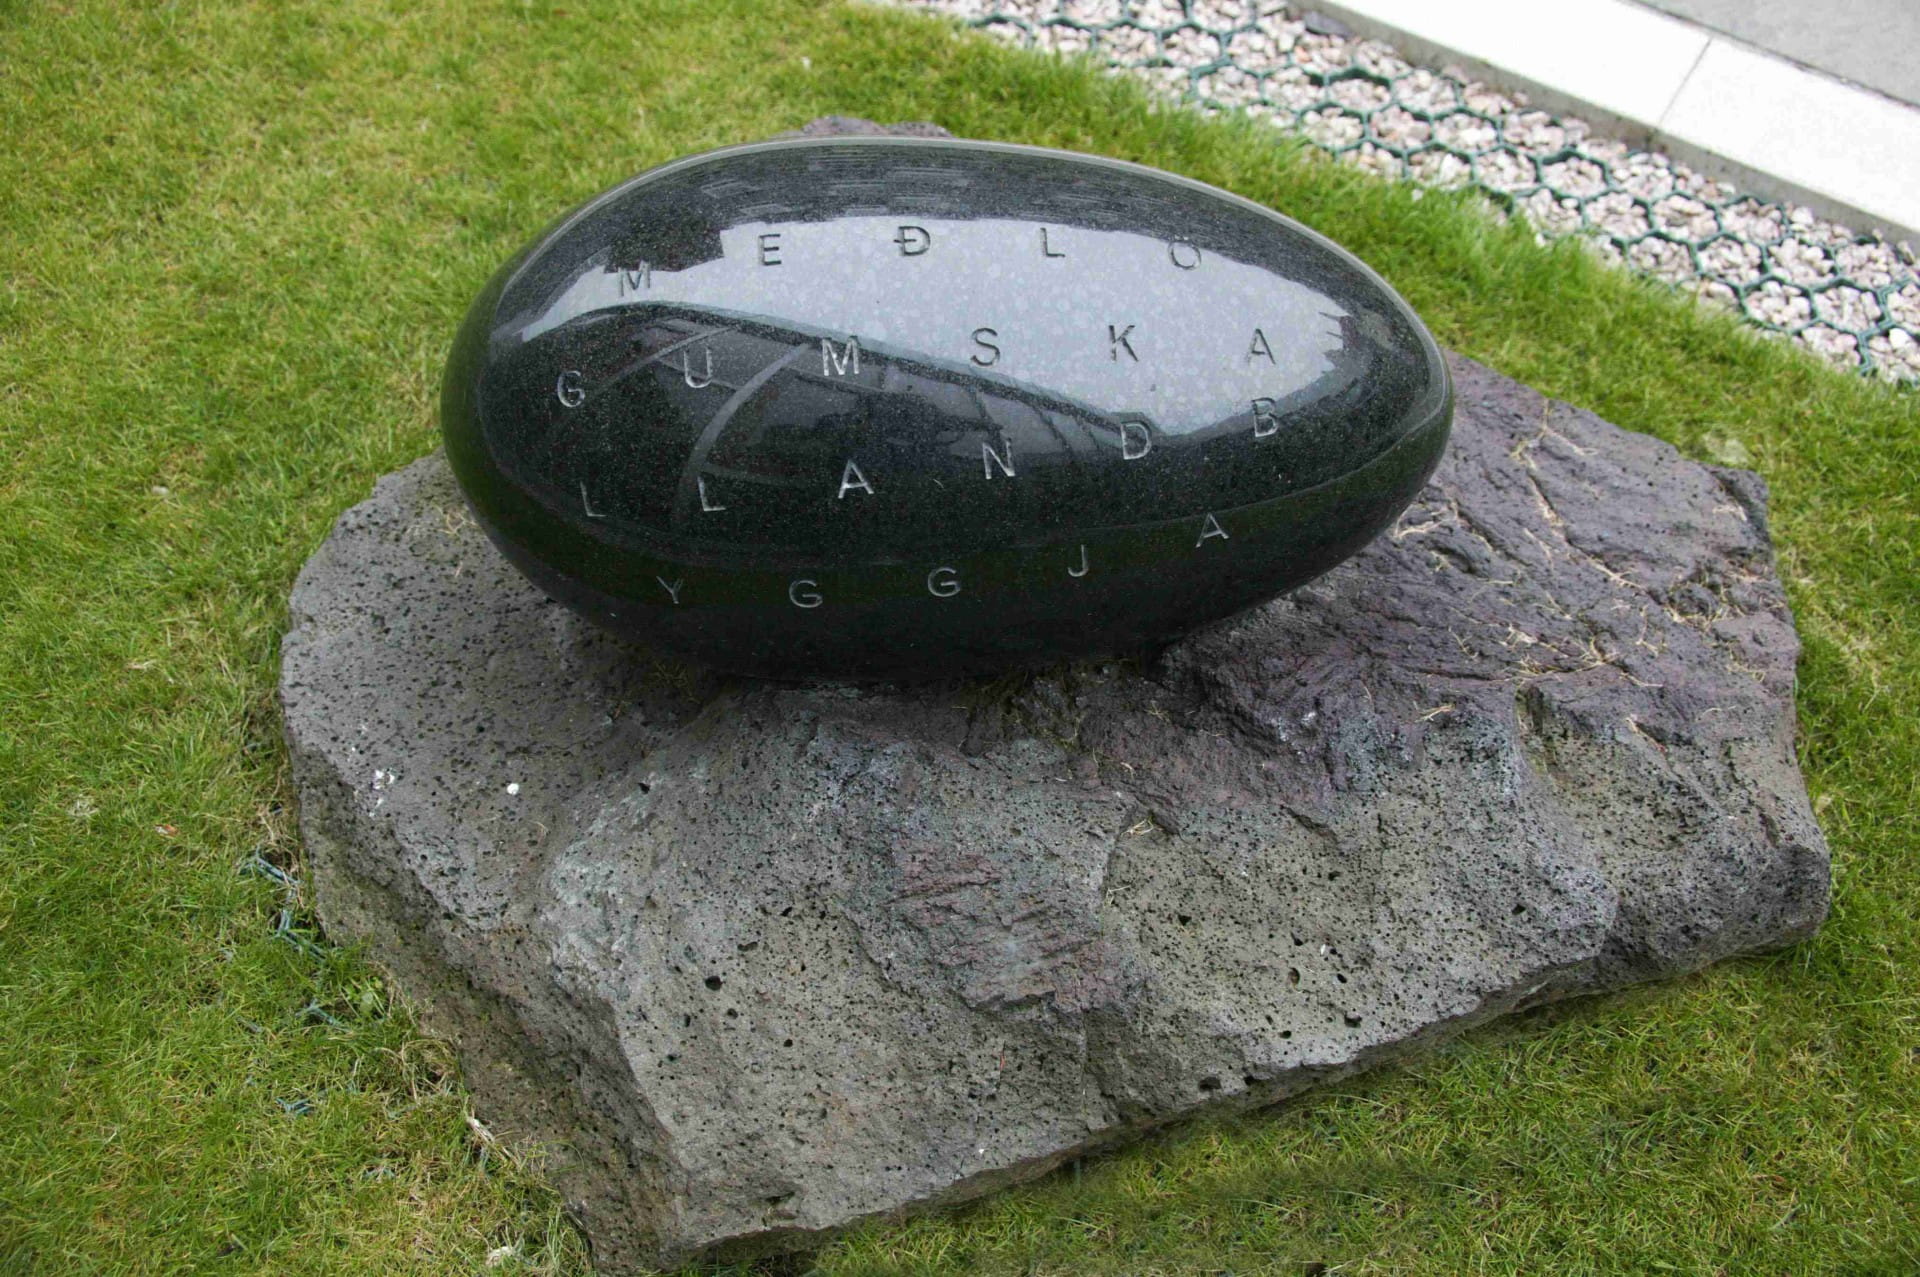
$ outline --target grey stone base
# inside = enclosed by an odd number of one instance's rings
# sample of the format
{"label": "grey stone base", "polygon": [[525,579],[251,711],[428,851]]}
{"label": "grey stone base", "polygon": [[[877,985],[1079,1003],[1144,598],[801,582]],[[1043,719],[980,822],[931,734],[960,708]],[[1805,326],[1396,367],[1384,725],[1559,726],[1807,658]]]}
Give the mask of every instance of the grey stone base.
{"label": "grey stone base", "polygon": [[1671,975],[1810,934],[1827,908],[1828,857],[1793,759],[1795,632],[1773,566],[1759,479],[1702,464],[1457,359],[1460,415],[1448,460],[1392,533],[1322,580],[1146,658],[956,686],[873,688],[726,683],[619,646],[537,594],[485,542],[437,455],[389,477],[341,521],[296,584],[281,687],[310,869],[330,934],[365,941],[462,1057],[481,1114],[494,1129],[538,1145],[609,1273],[712,1250],[805,1246],[850,1221],[973,1196],[1200,1110],[1265,1104],[1513,1008]]}

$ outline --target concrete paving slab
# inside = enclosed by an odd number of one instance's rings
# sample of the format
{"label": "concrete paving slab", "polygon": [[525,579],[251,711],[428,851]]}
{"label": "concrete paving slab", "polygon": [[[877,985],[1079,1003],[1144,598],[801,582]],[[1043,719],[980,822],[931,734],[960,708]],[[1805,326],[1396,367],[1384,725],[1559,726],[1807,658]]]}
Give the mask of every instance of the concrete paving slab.
{"label": "concrete paving slab", "polygon": [[1736,177],[1742,169],[1759,170],[1800,190],[1809,203],[1839,203],[1858,211],[1854,219],[1895,226],[1911,237],[1920,226],[1920,111],[1730,42],[1714,39],[1659,125],[1667,149],[1711,172],[1718,160]]}
{"label": "concrete paving slab", "polygon": [[1652,7],[1784,58],[1914,105],[1920,102],[1920,5],[1910,0],[1847,0],[1837,5],[1809,5],[1803,0],[1645,0]]}
{"label": "concrete paving slab", "polygon": [[1562,0],[1549,8],[1527,0],[1453,0],[1440,6],[1425,0],[1338,0],[1319,7],[1355,22],[1357,29],[1386,38],[1418,57],[1425,52],[1465,64],[1496,82],[1526,89],[1544,106],[1577,107],[1592,118],[1645,133],[1665,112],[1711,39],[1707,32],[1625,0]]}
{"label": "concrete paving slab", "polygon": [[1661,148],[1704,171],[1770,198],[1793,200],[1846,224],[1920,243],[1920,109],[1626,0],[1567,0],[1548,7],[1515,0],[1454,0],[1439,6],[1420,0],[1332,0],[1320,6],[1364,34],[1396,44],[1428,59],[1456,63],[1498,85],[1526,92],[1540,105],[1598,120],[1627,141]]}

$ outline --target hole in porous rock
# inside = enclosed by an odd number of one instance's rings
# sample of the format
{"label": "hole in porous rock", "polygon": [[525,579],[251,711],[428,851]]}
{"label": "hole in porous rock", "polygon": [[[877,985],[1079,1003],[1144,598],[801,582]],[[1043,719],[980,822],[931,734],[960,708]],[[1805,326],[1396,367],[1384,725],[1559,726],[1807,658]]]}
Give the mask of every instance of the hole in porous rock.
{"label": "hole in porous rock", "polygon": [[704,982],[707,989],[716,991],[722,988],[724,981],[719,975],[714,975],[706,978]]}
{"label": "hole in porous rock", "polygon": [[783,1047],[791,1048],[794,1044],[794,1039],[790,1038],[786,1038],[783,1042]]}
{"label": "hole in porous rock", "polygon": [[1301,980],[1301,975],[1298,969],[1289,967],[1287,975],[1288,983],[1294,986],[1300,985]]}
{"label": "hole in porous rock", "polygon": [[1201,1079],[1199,1083],[1199,1089],[1204,1092],[1211,1092],[1218,1091],[1221,1087],[1220,1078],[1209,1076]]}
{"label": "hole in porous rock", "polygon": [[1339,973],[1335,973],[1335,978],[1337,982],[1344,985],[1344,984],[1348,983],[1348,977],[1343,973]]}
{"label": "hole in porous rock", "polygon": [[1353,1013],[1348,1013],[1343,1016],[1344,1023],[1350,1028],[1358,1028],[1362,1022],[1362,1017]]}
{"label": "hole in porous rock", "polygon": [[1179,925],[1186,926],[1191,924],[1192,920],[1191,915],[1183,914],[1176,914],[1176,918]]}
{"label": "hole in porous rock", "polygon": [[1289,1029],[1280,1031],[1279,1036],[1282,1039],[1290,1039],[1293,1035],[1293,1031]]}

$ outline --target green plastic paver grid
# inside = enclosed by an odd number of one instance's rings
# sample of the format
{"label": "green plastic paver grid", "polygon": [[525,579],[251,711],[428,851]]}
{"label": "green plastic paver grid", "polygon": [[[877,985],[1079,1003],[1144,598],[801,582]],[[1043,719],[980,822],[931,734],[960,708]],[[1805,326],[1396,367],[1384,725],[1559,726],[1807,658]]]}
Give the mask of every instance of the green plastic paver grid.
{"label": "green plastic paver grid", "polygon": [[1799,342],[1837,364],[1898,381],[1920,381],[1920,282],[1912,249],[1820,219],[1807,209],[1758,199],[1653,152],[1598,136],[1585,121],[1528,107],[1524,95],[1500,91],[1455,71],[1414,66],[1386,43],[1358,38],[1332,24],[1259,0],[899,0],[913,7],[945,13],[1009,41],[1044,50],[1095,57],[1114,70],[1138,75],[1166,94],[1210,111],[1238,110],[1301,133],[1326,151],[1384,177],[1479,190],[1507,212],[1522,215],[1544,235],[1585,234],[1605,256],[1736,310],[1750,323]]}

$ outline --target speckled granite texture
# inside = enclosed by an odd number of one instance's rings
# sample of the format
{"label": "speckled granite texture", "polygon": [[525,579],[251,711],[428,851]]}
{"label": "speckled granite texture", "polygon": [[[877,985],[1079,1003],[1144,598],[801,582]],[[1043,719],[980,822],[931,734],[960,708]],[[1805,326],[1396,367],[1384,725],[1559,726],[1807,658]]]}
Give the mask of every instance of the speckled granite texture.
{"label": "speckled granite texture", "polygon": [[343,518],[296,584],[281,689],[318,911],[335,939],[363,939],[461,1055],[480,1115],[499,1133],[538,1146],[609,1273],[706,1252],[801,1247],[850,1221],[974,1196],[1192,1112],[1265,1104],[1518,1007],[1674,974],[1808,935],[1828,904],[1828,857],[1793,758],[1795,633],[1773,566],[1759,479],[1710,467],[1455,358],[1460,410],[1448,459],[1395,529],[1325,578],[1140,660],[960,685],[860,688],[720,682],[620,647],[535,591],[486,543],[438,455],[389,477]]}

